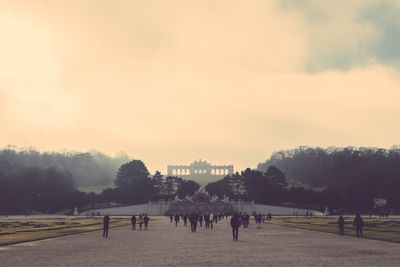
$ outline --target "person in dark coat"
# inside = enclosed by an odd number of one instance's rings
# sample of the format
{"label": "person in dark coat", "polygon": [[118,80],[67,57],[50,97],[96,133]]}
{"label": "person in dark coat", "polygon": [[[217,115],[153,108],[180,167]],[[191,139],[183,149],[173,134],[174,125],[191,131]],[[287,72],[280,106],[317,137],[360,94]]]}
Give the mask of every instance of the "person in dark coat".
{"label": "person in dark coat", "polygon": [[198,221],[198,215],[194,213],[192,213],[189,217],[190,222],[191,226],[191,230],[192,232],[196,232],[197,225]]}
{"label": "person in dark coat", "polygon": [[363,229],[364,223],[362,218],[360,214],[358,213],[357,213],[354,220],[353,225],[356,229],[356,233],[358,238],[363,238]]}
{"label": "person in dark coat", "polygon": [[338,219],[339,235],[344,235],[344,219],[342,215],[340,215]]}
{"label": "person in dark coat", "polygon": [[201,228],[203,224],[203,216],[201,213],[198,218],[200,225]]}
{"label": "person in dark coat", "polygon": [[178,213],[176,213],[174,217],[175,223],[176,228],[180,220],[180,217]]}
{"label": "person in dark coat", "polygon": [[186,228],[187,224],[188,217],[186,213],[183,215],[184,226],[185,226]]}
{"label": "person in dark coat", "polygon": [[144,230],[147,230],[148,228],[148,224],[150,219],[149,218],[147,214],[146,213],[143,219],[144,225]]}
{"label": "person in dark coat", "polygon": [[133,214],[131,218],[132,230],[135,230],[136,228],[136,220],[137,220],[135,215]]}
{"label": "person in dark coat", "polygon": [[210,227],[210,215],[209,213],[205,213],[204,216],[204,220],[206,228],[207,229],[211,228]]}
{"label": "person in dark coat", "polygon": [[238,236],[239,228],[241,225],[241,221],[240,216],[236,213],[235,212],[231,219],[230,223],[232,228],[233,241],[238,241]]}
{"label": "person in dark coat", "polygon": [[105,215],[103,218],[103,238],[107,238],[108,237],[109,225],[110,219],[109,215]]}
{"label": "person in dark coat", "polygon": [[169,217],[170,219],[170,223],[174,222],[173,221],[173,217],[174,217],[171,213]]}

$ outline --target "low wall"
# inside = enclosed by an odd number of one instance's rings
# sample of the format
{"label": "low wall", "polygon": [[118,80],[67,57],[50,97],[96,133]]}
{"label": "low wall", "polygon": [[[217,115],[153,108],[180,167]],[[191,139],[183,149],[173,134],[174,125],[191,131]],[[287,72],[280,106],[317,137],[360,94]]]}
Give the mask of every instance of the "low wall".
{"label": "low wall", "polygon": [[[149,203],[145,204],[116,207],[94,209],[88,210],[90,211],[80,213],[80,215],[85,215],[94,211],[96,215],[98,214],[103,215],[107,214],[112,215],[127,215],[147,213],[149,215],[165,215],[170,208],[173,202],[171,201],[150,201]],[[246,212],[250,214],[254,212],[264,214],[272,213],[270,214],[274,215],[305,215],[306,213],[314,215],[323,215],[323,213],[319,211],[308,209],[303,209],[277,206],[258,204],[252,201],[230,201],[230,203],[233,207],[236,212]],[[206,203],[200,203],[204,205]]]}
{"label": "low wall", "polygon": [[323,215],[323,213],[319,211],[309,209],[305,209],[285,207],[276,206],[270,205],[258,204],[252,201],[232,201],[235,211],[240,212],[246,212],[250,214],[254,212],[264,214],[272,213],[270,214],[275,215],[305,215],[306,213],[314,215]]}
{"label": "low wall", "polygon": [[162,215],[166,214],[172,203],[171,201],[158,201],[154,202],[150,202],[146,204],[133,205],[127,206],[115,207],[95,209],[88,210],[90,211],[80,213],[80,215],[85,215],[88,213],[95,212],[96,216],[98,214],[103,215],[107,214],[112,215],[124,215],[141,214],[145,213],[149,215]]}

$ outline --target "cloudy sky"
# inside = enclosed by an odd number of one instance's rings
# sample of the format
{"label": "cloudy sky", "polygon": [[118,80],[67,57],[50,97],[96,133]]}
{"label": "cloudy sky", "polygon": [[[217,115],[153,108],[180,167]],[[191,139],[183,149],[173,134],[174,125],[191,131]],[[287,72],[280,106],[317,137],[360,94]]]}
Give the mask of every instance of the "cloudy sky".
{"label": "cloudy sky", "polygon": [[167,164],[186,164],[200,158],[216,164],[234,164],[236,168],[253,167],[268,158],[273,151],[302,145],[315,146],[371,146],[388,147],[400,143],[400,1],[338,0],[281,0],[259,1],[209,0],[195,1],[181,0],[112,1],[100,0],[14,1],[0,0],[0,146],[34,147],[42,151],[67,149],[85,151],[94,149],[111,154],[124,151],[134,158],[142,159],[152,172],[159,169],[165,172]]}

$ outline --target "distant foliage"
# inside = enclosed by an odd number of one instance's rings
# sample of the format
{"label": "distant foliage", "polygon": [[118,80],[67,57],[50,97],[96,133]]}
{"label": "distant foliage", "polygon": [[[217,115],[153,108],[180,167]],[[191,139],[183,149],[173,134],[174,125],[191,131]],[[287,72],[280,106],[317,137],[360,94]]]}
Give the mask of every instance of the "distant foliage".
{"label": "distant foliage", "polygon": [[10,166],[14,168],[34,167],[47,168],[55,168],[61,171],[70,173],[75,186],[79,187],[84,186],[111,186],[116,172],[121,165],[129,161],[128,156],[121,154],[116,157],[111,157],[96,151],[86,153],[78,152],[45,152],[41,153],[33,149],[19,150],[13,147],[6,147],[0,151],[0,166]]}
{"label": "distant foliage", "polygon": [[67,208],[71,208],[74,203],[73,201],[74,187],[71,173],[69,173],[52,167],[48,168],[44,168],[36,166],[30,167],[21,166],[17,167],[5,164],[0,167],[0,213],[4,214],[13,213],[26,213],[32,210],[44,212],[53,212]]}
{"label": "distant foliage", "polygon": [[[339,207],[348,210],[362,210],[366,211],[372,209],[373,199],[378,197],[388,199],[390,207],[396,209],[400,209],[400,146],[395,146],[390,149],[372,148],[355,148],[351,147],[341,148],[335,148],[333,147],[325,149],[319,148],[301,147],[291,150],[285,150],[274,153],[269,160],[258,165],[259,171],[266,171],[270,166],[275,166],[284,172],[287,178],[297,181],[305,185],[322,188],[326,189],[320,194],[324,196],[321,205],[326,205],[330,207]],[[302,193],[298,189],[297,196]]]}

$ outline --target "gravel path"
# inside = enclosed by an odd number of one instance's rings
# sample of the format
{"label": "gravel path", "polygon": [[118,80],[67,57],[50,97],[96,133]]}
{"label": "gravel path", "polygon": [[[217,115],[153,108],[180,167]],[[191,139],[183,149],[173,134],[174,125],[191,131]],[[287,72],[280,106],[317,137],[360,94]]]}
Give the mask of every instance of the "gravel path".
{"label": "gravel path", "polygon": [[199,227],[197,233],[190,233],[190,227],[183,227],[182,222],[177,228],[163,217],[160,221],[150,222],[150,229],[146,231],[132,231],[129,226],[110,230],[109,239],[103,239],[99,231],[9,246],[0,248],[0,266],[154,266],[400,266],[400,244],[369,240],[361,240],[351,237],[340,237],[335,235],[311,231],[276,226],[265,224],[261,230],[256,230],[253,223],[247,230],[240,229],[239,236],[239,242],[232,242],[230,228],[227,220],[222,221],[215,225],[214,230],[207,230],[203,227]]}

